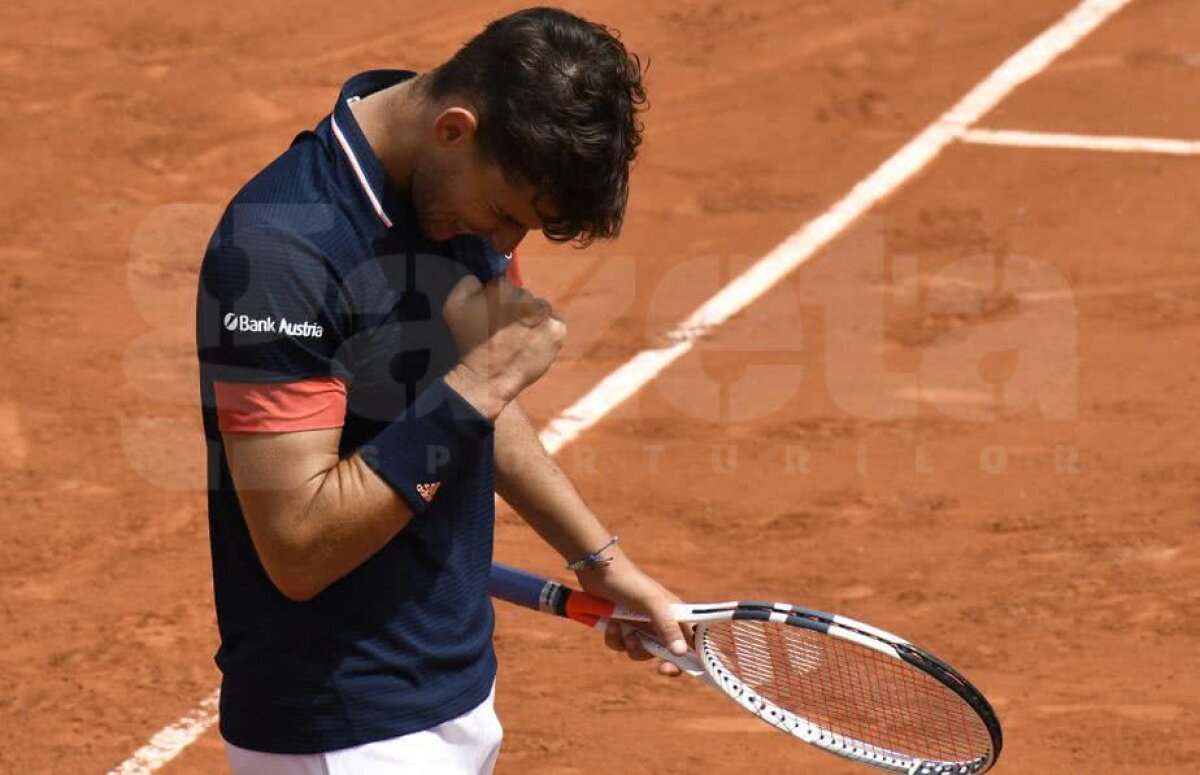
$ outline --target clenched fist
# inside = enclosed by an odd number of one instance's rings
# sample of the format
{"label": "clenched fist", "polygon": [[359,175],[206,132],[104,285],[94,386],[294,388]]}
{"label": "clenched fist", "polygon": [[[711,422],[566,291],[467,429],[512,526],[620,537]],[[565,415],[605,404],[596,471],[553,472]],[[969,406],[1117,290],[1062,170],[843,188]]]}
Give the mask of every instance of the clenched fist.
{"label": "clenched fist", "polygon": [[473,275],[466,275],[451,291],[443,308],[443,314],[458,347],[460,362],[446,377],[446,383],[469,401],[485,416],[492,419],[527,386],[539,379],[548,369],[559,352],[566,335],[566,326],[553,312],[548,303],[503,278],[494,279],[483,286]]}

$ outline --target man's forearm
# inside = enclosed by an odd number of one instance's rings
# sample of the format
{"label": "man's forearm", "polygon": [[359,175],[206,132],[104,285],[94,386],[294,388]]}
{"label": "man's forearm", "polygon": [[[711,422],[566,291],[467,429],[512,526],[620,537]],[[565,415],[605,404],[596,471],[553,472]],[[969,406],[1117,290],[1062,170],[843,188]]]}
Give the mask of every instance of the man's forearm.
{"label": "man's forearm", "polygon": [[[495,423],[495,478],[497,491],[542,538],[570,562],[584,557],[605,545],[610,536],[564,473],[547,453],[531,424],[517,403],[513,402],[504,409]],[[575,571],[583,589],[631,608],[649,613],[660,638],[676,655],[687,651],[685,635],[674,621],[670,604],[679,599],[634,565],[618,545],[604,552],[611,562]],[[606,643],[612,648],[629,652],[635,658],[649,658],[631,631],[611,626],[606,633]],[[660,669],[670,674],[679,670],[669,666]]]}
{"label": "man's forearm", "polygon": [[595,550],[606,542],[610,535],[581,497],[567,476],[546,451],[532,425],[517,402],[511,402],[500,414],[495,425],[495,472],[496,490],[541,537],[565,559],[574,560]]}
{"label": "man's forearm", "polygon": [[265,570],[286,597],[307,599],[348,573],[384,546],[413,516],[428,507],[440,486],[460,475],[463,461],[476,459],[479,442],[494,431],[492,424],[476,414],[452,388],[435,383],[422,392],[407,410],[346,460],[339,459],[341,428],[287,433],[226,433],[225,444],[231,470],[248,527]]}
{"label": "man's forearm", "polygon": [[[295,600],[309,599],[359,565],[383,546],[411,519],[412,513],[404,500],[357,455],[339,461],[336,450],[340,429],[287,434],[226,434],[225,443],[239,499],[257,552],[266,572],[284,595]],[[292,461],[287,466],[276,465],[279,459]]]}
{"label": "man's forearm", "polygon": [[[288,482],[293,508],[304,516],[292,522],[291,541],[272,543],[292,549],[269,565],[280,570],[278,582],[284,582],[285,595],[305,600],[348,573],[381,548],[411,519],[412,513],[404,502],[357,454],[307,478],[293,469],[288,474],[299,481]],[[495,424],[495,478],[497,491],[548,544],[567,559],[577,559],[604,544],[610,537],[566,475],[545,450],[529,420],[515,401],[502,410]],[[249,492],[242,496],[246,506],[253,504],[256,495]]]}

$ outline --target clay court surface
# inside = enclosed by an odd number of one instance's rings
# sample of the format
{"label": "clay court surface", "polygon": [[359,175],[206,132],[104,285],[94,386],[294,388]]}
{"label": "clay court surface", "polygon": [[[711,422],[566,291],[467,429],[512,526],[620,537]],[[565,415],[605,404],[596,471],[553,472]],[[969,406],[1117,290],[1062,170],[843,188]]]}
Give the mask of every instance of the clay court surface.
{"label": "clay court surface", "polygon": [[[1199,770],[1200,516],[1200,384],[1200,156],[954,144],[807,262],[560,452],[558,458],[634,557],[687,599],[774,598],[841,612],[901,633],[956,664],[993,699],[1006,730],[1000,773],[1177,773]],[[218,210],[245,180],[329,111],[343,78],[370,67],[430,68],[511,3],[202,3],[196,5],[47,2],[0,7],[0,479],[0,771],[104,773],[207,698],[218,684],[192,331],[195,272]],[[677,323],[752,263],[832,205],[1011,55],[1077,4],[1072,0],[717,2],[576,2],[572,8],[621,29],[629,46],[649,59],[652,103],[625,236],[582,253],[529,239],[521,258],[527,284],[556,302],[573,331],[562,360],[522,403],[544,424],[642,350],[662,346]],[[499,607],[499,711],[507,731],[499,773],[668,772],[850,773],[860,770],[777,734],[697,683],[667,680],[610,653],[582,627]],[[1200,5],[1188,0],[1136,0],[982,117],[980,128],[1200,140]],[[554,574],[560,563],[509,510],[498,510],[497,559]],[[162,768],[165,773],[222,772],[225,762],[213,728]]]}

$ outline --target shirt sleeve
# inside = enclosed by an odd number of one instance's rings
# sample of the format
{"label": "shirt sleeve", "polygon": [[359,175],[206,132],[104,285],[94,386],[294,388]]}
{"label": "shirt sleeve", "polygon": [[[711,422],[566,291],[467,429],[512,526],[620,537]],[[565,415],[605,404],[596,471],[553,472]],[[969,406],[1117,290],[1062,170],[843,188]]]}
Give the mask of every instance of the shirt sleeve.
{"label": "shirt sleeve", "polygon": [[336,377],[348,383],[353,378],[341,355],[347,332],[344,294],[327,257],[299,236],[271,227],[255,226],[229,234],[218,233],[209,246],[201,270],[200,297],[197,308],[199,359],[214,381],[242,383],[292,382],[315,377]]}
{"label": "shirt sleeve", "polygon": [[345,424],[347,384],[336,377],[315,377],[306,380],[280,383],[248,383],[214,382],[214,389],[219,429],[223,432],[248,432],[275,433],[340,428]]}
{"label": "shirt sleeve", "polygon": [[198,345],[201,368],[213,384],[219,426],[222,431],[279,432],[341,427],[345,418],[347,387],[353,377],[343,355],[347,326],[343,290],[326,257],[300,237],[277,228],[255,226],[232,233],[220,230],[208,247],[201,270],[200,295],[197,306]]}

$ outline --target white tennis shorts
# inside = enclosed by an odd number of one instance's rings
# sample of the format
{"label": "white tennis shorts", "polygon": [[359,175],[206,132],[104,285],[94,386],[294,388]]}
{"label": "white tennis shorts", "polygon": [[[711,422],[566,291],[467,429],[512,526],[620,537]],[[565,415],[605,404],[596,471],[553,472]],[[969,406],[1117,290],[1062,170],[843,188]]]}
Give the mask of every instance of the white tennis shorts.
{"label": "white tennis shorts", "polygon": [[364,775],[412,773],[446,775],[491,775],[501,746],[503,730],[494,709],[494,684],[488,698],[474,709],[456,718],[424,731],[328,753],[301,755],[275,754],[246,750],[225,742],[227,758],[234,775]]}

